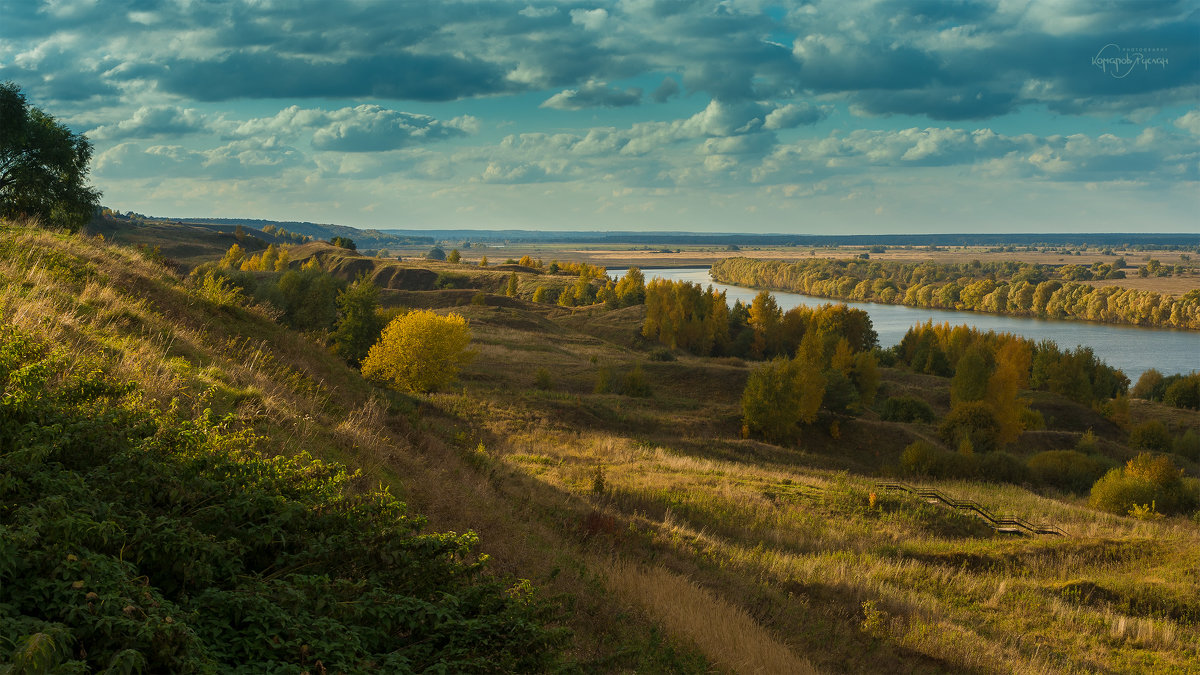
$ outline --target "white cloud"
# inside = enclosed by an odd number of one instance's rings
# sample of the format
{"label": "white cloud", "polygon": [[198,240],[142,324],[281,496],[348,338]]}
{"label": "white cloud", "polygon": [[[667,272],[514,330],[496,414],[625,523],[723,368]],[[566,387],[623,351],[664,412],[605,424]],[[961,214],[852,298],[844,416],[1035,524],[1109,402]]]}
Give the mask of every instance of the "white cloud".
{"label": "white cloud", "polygon": [[609,17],[608,13],[605,9],[599,8],[590,10],[580,9],[574,9],[570,11],[572,23],[582,26],[587,30],[596,31],[601,29],[605,24]]}

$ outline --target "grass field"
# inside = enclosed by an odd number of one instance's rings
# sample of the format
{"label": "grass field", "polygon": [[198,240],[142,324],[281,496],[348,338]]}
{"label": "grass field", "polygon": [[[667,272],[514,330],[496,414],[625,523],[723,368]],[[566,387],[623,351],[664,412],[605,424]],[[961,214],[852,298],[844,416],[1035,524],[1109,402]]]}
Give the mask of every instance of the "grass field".
{"label": "grass field", "polygon": [[[1181,516],[1146,522],[1094,511],[1084,497],[1028,487],[968,481],[924,481],[946,493],[1069,531],[1065,538],[997,534],[975,517],[875,488],[875,481],[896,475],[900,451],[915,438],[936,439],[935,425],[887,423],[870,410],[857,420],[812,425],[796,445],[782,446],[741,438],[739,397],[753,363],[676,354],[658,361],[638,335],[642,307],[566,309],[497,295],[510,271],[422,263],[406,269],[463,273],[468,289],[385,291],[385,303],[458,312],[469,318],[477,356],[453,387],[416,399],[373,387],[308,337],[282,328],[258,308],[219,307],[196,299],[182,279],[128,249],[91,239],[7,225],[0,270],[5,282],[0,308],[4,320],[106,358],[118,373],[138,382],[158,402],[235,415],[270,440],[264,452],[304,451],[364,469],[364,482],[384,482],[437,530],[476,531],[494,572],[530,580],[539,593],[555,599],[573,636],[563,662],[565,672],[926,672],[931,673],[1200,672],[1200,522]],[[1018,455],[1071,446],[1089,425],[1112,452],[1124,452],[1125,434],[1089,408],[1038,392],[1034,406],[1054,411],[1055,429],[1025,433],[1010,450]],[[881,396],[916,393],[943,414],[948,406],[948,380],[884,368]],[[1200,414],[1139,402],[1131,410],[1135,420],[1162,419],[1175,432],[1200,428]],[[639,366],[651,393],[645,397],[596,392],[598,382],[624,379]],[[354,276],[354,255],[324,258],[334,273]],[[521,274],[522,297],[550,277]]]}

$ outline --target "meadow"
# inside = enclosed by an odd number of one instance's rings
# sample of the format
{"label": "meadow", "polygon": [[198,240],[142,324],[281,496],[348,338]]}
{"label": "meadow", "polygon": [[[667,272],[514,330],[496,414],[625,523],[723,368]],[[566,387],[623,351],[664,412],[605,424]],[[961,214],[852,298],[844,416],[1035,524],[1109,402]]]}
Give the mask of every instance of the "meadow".
{"label": "meadow", "polygon": [[[1042,485],[935,479],[905,474],[900,458],[913,441],[938,442],[936,423],[885,421],[874,407],[853,418],[822,418],[789,444],[770,443],[742,434],[741,395],[755,361],[666,350],[640,335],[646,308],[566,307],[529,301],[539,286],[568,287],[576,280],[503,264],[514,252],[488,253],[492,266],[377,259],[316,242],[291,249],[292,265],[309,260],[346,282],[365,272],[379,279],[384,312],[421,307],[468,318],[477,355],[455,384],[439,392],[412,397],[372,385],[324,348],[325,334],[285,329],[270,306],[205,295],[203,287],[135,249],[12,223],[5,225],[0,310],[6,323],[99,358],[112,376],[136,383],[158,407],[217,416],[261,439],[253,449],[268,456],[304,453],[362,470],[358,488],[385,485],[435,532],[476,532],[489,575],[556,608],[547,624],[571,630],[549,670],[565,672],[926,672],[931,673],[1200,672],[1200,522],[1189,514],[1144,520],[1096,511],[1085,497]],[[1025,392],[1047,419],[1046,429],[1025,432],[1007,450],[1021,459],[1046,450],[1074,448],[1089,428],[1115,463],[1132,458],[1128,432],[1098,411],[1049,392]],[[1067,531],[1067,537],[1000,534],[973,516],[876,487],[895,478]],[[950,409],[950,379],[885,366],[878,398],[917,396],[940,417]],[[1200,412],[1134,400],[1131,424],[1160,419],[1174,434],[1200,430]],[[519,278],[514,297],[504,293],[513,273]],[[1191,477],[1197,464],[1178,460]]]}

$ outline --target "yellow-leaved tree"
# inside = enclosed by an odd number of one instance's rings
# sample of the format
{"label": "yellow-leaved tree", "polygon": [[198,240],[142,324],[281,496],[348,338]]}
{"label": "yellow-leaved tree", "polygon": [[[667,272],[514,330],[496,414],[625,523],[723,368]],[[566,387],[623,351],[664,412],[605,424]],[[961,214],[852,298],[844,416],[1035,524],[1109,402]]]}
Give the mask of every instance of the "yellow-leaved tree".
{"label": "yellow-leaved tree", "polygon": [[471,337],[467,320],[459,314],[440,315],[428,310],[415,310],[394,319],[385,327],[379,340],[369,351],[362,363],[362,374],[369,379],[391,384],[400,389],[415,393],[432,391],[450,382],[462,367],[474,358],[475,353],[468,349]]}

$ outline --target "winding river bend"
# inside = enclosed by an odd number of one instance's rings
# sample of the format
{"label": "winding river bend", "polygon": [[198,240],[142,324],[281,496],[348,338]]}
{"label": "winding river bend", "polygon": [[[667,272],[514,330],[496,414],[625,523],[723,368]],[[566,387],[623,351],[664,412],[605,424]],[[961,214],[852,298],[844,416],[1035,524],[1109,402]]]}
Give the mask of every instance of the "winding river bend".
{"label": "winding river bend", "polygon": [[[1079,345],[1091,347],[1098,358],[1121,370],[1134,382],[1147,369],[1154,368],[1166,374],[1191,372],[1200,368],[1200,333],[1189,331],[1019,317],[882,304],[845,301],[847,305],[868,311],[883,347],[897,344],[911,326],[931,319],[934,323],[969,324],[986,331],[1007,332],[1036,340],[1051,339],[1065,349]],[[642,269],[648,281],[653,278],[693,282],[725,291],[730,305],[737,299],[748,304],[759,291],[755,289],[712,282],[708,269],[704,268]],[[842,301],[777,291],[771,291],[782,310],[798,306],[813,306]],[[619,277],[625,270],[610,270],[611,275]]]}

